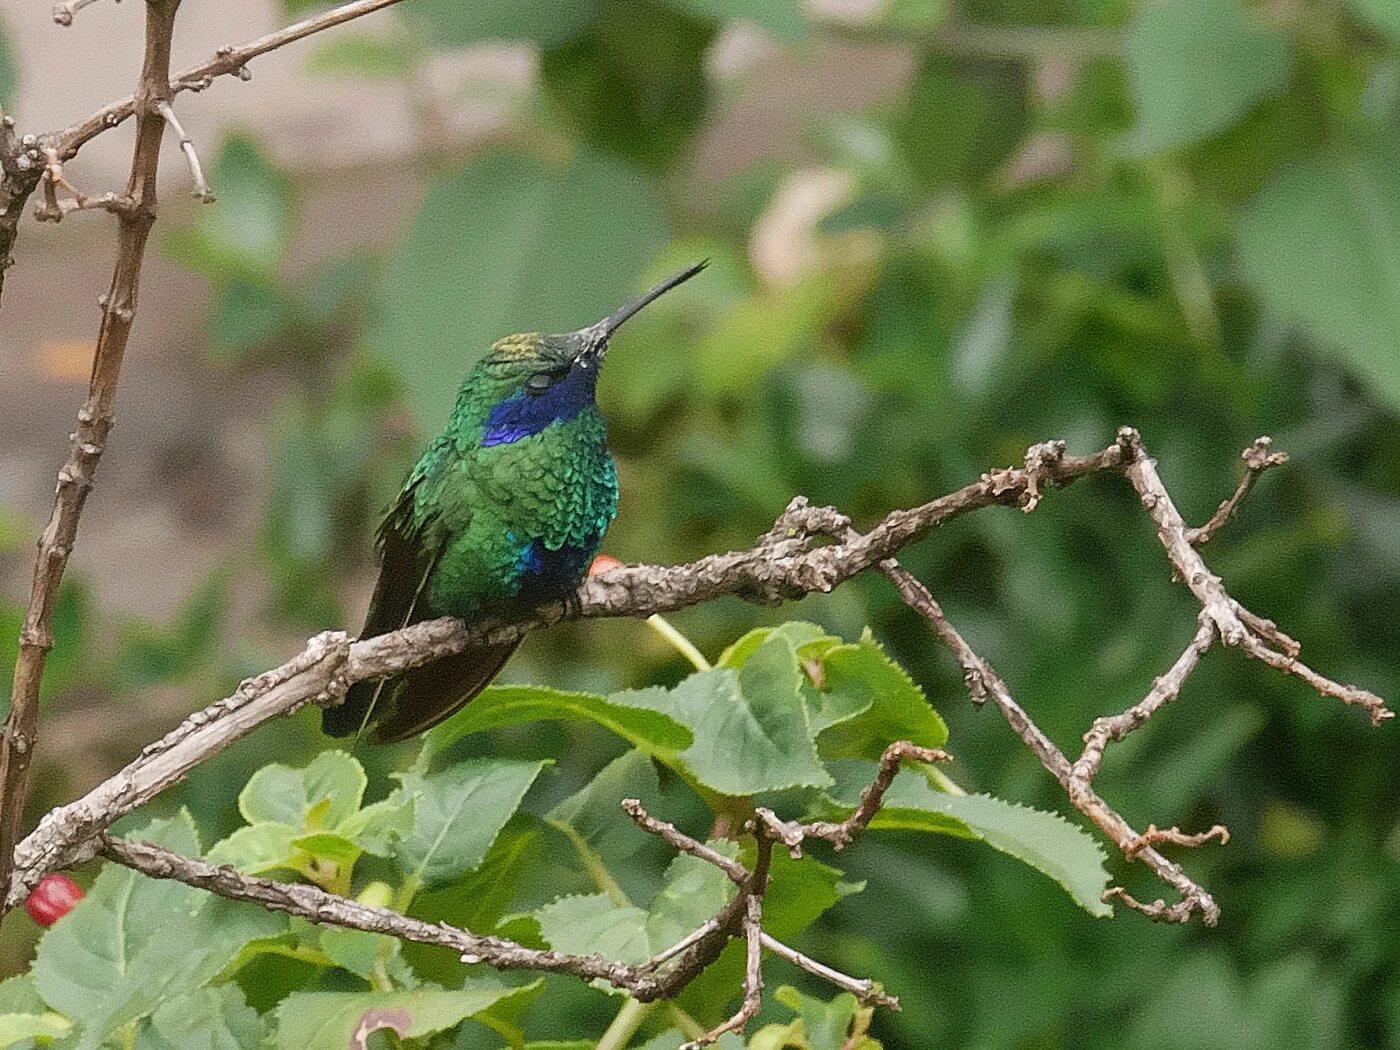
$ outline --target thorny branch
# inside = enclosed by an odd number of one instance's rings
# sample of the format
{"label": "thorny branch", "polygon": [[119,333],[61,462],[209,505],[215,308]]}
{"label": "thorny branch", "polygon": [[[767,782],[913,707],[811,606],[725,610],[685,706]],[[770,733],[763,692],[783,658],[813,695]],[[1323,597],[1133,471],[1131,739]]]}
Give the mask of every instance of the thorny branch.
{"label": "thorny branch", "polygon": [[[147,0],[144,61],[136,92],[66,131],[37,136],[16,134],[14,120],[0,110],[0,292],[25,202],[42,180],[45,197],[35,209],[37,219],[58,221],[74,210],[105,209],[118,216],[118,254],[109,290],[100,300],[102,314],[87,397],[70,440],[69,457],[59,472],[51,517],[39,540],[32,586],[15,667],[11,706],[0,739],[0,885],[8,884],[28,793],[29,771],[37,738],[37,703],[47,654],[53,643],[50,624],[53,606],[76,537],[79,520],[112,425],[117,385],[135,310],[145,243],[156,216],[156,183],[162,134],[167,124],[175,131],[192,174],[195,195],[208,202],[213,199],[192,141],[176,118],[170,99],[181,90],[203,90],[219,75],[232,74],[247,80],[247,63],[259,55],[392,4],[399,0],[356,0],[240,46],[221,48],[211,60],[170,78],[170,58],[175,16],[181,0]],[[87,140],[134,115],[137,119],[136,143],[126,192],[83,195],[65,178],[62,165]],[[54,6],[54,20],[65,26],[94,0],[67,0]],[[61,201],[56,194],[60,186],[72,196]]]}

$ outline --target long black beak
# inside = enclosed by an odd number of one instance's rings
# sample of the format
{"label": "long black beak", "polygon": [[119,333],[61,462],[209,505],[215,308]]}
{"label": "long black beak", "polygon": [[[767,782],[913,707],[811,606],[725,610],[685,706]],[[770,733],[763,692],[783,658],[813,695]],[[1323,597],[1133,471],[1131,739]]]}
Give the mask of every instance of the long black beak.
{"label": "long black beak", "polygon": [[704,260],[664,280],[644,293],[630,300],[608,316],[583,330],[588,344],[583,352],[600,355],[604,352],[612,335],[622,324],[655,300],[705,269],[710,260]]}

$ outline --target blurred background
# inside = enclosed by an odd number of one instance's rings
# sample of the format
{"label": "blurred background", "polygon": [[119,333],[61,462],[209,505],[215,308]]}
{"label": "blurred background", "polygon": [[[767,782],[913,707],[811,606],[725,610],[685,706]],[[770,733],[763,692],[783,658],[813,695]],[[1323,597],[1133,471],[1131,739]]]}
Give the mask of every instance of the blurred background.
{"label": "blurred background", "polygon": [[[1239,450],[1264,432],[1290,454],[1205,554],[1237,597],[1293,634],[1320,671],[1400,699],[1400,149],[1400,4],[1384,0],[644,0],[408,0],[396,8],[256,61],[251,85],[230,80],[178,101],[220,200],[199,208],[172,142],[113,434],[56,616],[33,816],[94,784],[186,713],[295,651],[317,629],[358,627],[373,579],[372,527],[475,356],[508,331],[580,327],[656,277],[701,257],[712,267],[623,330],[601,385],[621,472],[622,511],[604,547],[622,560],[671,562],[753,542],[796,492],[869,521],[1019,460],[1029,443],[1060,436],[1081,454],[1105,446],[1120,423],[1139,426],[1184,514],[1201,522],[1239,478]],[[849,854],[849,875],[874,884],[830,911],[805,945],[825,961],[881,978],[905,1003],[874,1029],[888,1047],[1400,1047],[1400,771],[1394,733],[1236,654],[1213,651],[1175,705],[1110,755],[1099,786],[1134,825],[1230,826],[1232,841],[1182,858],[1224,909],[1219,927],[1158,928],[1132,912],[1096,922],[1030,869],[972,843],[873,837]],[[991,509],[948,526],[904,557],[1060,746],[1074,751],[1091,719],[1137,700],[1192,636],[1195,616],[1126,484],[1099,478],[1050,497],[1033,515]],[[84,387],[115,238],[109,216],[79,213],[58,226],[23,225],[0,324],[0,697],[7,691],[33,548]],[[953,663],[878,578],[779,611],[720,601],[674,619],[711,656],[751,625],[801,615],[852,637],[869,623],[950,721],[957,778],[967,787],[1067,812],[1059,790],[992,709],[972,710]],[[34,4],[0,13],[0,101],[26,132],[62,127],[130,89],[140,62],[140,5],[96,3],[62,31]],[[594,621],[532,638],[506,677],[598,690],[679,679],[686,667],[638,624]],[[235,792],[262,761],[299,762],[325,745],[309,712],[229,751],[174,795],[212,829],[231,829]],[[304,0],[191,3],[180,14],[177,66],[313,10]],[[570,725],[543,734],[563,782],[585,780],[617,746],[596,729]],[[129,124],[88,145],[66,174],[88,193],[118,188],[130,154]],[[17,916],[0,937],[2,972],[24,967],[34,930]],[[600,1009],[580,987],[548,1002],[561,1015]],[[1111,869],[1141,898],[1162,888],[1118,859]],[[406,757],[393,750],[365,756],[385,771]]]}

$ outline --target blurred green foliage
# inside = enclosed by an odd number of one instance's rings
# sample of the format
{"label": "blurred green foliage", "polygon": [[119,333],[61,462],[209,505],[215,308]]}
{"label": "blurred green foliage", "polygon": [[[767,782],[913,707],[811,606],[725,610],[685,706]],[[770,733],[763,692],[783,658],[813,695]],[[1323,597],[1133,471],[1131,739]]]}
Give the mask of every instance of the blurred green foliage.
{"label": "blurred green foliage", "polygon": [[[314,45],[318,72],[416,85],[433,54],[503,37],[536,49],[538,74],[507,128],[467,156],[428,138],[416,212],[384,250],[289,264],[299,208],[292,182],[246,134],[227,138],[210,174],[221,201],[166,239],[171,254],[210,280],[210,367],[279,376],[288,391],[267,422],[275,473],[258,549],[272,591],[265,622],[310,630],[358,623],[346,582],[366,575],[373,522],[476,355],[507,331],[578,327],[676,265],[710,257],[707,274],[642,314],[619,336],[601,386],[622,476],[622,510],[606,548],[623,559],[667,562],[751,543],[796,492],[866,520],[946,491],[1054,436],[1081,452],[1102,447],[1122,422],[1139,426],[1183,512],[1201,521],[1235,482],[1239,449],[1268,432],[1294,461],[1268,477],[1206,557],[1238,598],[1303,641],[1305,658],[1331,676],[1400,697],[1394,628],[1400,613],[1400,198],[1394,142],[1400,127],[1400,9],[1388,1],[893,0],[865,17],[817,17],[795,0],[548,4],[408,0],[387,32]],[[1042,1048],[1400,1047],[1400,970],[1388,931],[1400,927],[1400,773],[1389,734],[1234,653],[1213,652],[1174,706],[1109,755],[1099,786],[1135,825],[1230,826],[1232,841],[1181,858],[1224,909],[1220,927],[1158,928],[1131,914],[1096,923],[1032,873],[989,851],[893,830],[851,852],[844,877],[882,890],[839,897],[803,937],[802,948],[901,994],[904,1012],[874,1016],[870,1033],[888,1047]],[[1135,702],[1190,638],[1195,607],[1170,574],[1133,494],[1104,478],[1052,496],[1031,516],[992,510],[949,525],[904,558],[1060,746],[1071,750],[1093,718]],[[851,638],[867,623],[947,717],[965,787],[1064,813],[1059,790],[990,710],[971,709],[952,663],[879,580],[862,580],[779,613],[723,601],[676,618],[712,654],[755,623],[796,615]],[[530,642],[507,674],[577,692],[674,684],[684,667],[669,649],[638,643],[636,624],[602,622],[555,630]],[[524,732],[503,721],[459,757],[556,762],[530,812],[548,813],[624,754],[606,730],[572,721]],[[202,769],[182,798],[216,838],[239,826],[231,801],[264,761],[303,764],[323,743],[301,720]],[[507,822],[463,901],[424,896],[437,914],[494,925],[530,886],[492,878],[539,844]],[[604,994],[549,978],[541,1009],[525,1006],[533,1038],[570,1039],[613,1016]],[[216,675],[271,666],[282,652],[207,654],[207,636],[177,631],[195,653],[149,662],[160,676]],[[860,105],[793,89],[824,75],[856,96],[868,69],[896,85]],[[1161,893],[1141,868],[1110,860],[1110,873],[1141,898]],[[814,1008],[771,1005],[764,1022],[820,1024]],[[381,791],[398,754],[362,755]],[[60,639],[86,637],[89,609],[58,626]],[[53,668],[50,695],[77,686]]]}

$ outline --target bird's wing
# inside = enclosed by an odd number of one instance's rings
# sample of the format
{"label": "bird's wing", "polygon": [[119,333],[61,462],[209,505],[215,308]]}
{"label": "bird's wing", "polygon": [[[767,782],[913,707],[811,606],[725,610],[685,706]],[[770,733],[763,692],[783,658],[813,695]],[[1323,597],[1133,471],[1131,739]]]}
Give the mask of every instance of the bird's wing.
{"label": "bird's wing", "polygon": [[[360,637],[367,638],[400,629],[425,617],[422,600],[427,581],[441,551],[432,517],[421,512],[418,505],[418,490],[429,474],[421,460],[387,514],[376,535],[381,564],[380,573]],[[385,680],[367,680],[354,684],[342,703],[323,712],[323,730],[330,735],[343,736],[361,731],[372,715],[386,684]]]}

